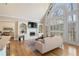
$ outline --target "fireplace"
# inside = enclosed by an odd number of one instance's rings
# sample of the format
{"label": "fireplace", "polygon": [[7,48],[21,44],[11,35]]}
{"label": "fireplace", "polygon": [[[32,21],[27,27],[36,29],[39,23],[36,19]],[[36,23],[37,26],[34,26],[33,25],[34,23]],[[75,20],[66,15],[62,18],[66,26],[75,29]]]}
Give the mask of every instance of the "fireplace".
{"label": "fireplace", "polygon": [[30,36],[35,36],[35,32],[30,32]]}

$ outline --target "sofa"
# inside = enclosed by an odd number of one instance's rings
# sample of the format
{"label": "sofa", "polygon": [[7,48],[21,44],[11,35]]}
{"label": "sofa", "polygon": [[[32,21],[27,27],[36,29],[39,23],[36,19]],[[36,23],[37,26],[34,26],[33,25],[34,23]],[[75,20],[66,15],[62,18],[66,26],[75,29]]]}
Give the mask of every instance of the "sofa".
{"label": "sofa", "polygon": [[8,40],[10,40],[10,36],[2,36],[0,40],[0,56],[6,56],[6,45],[11,42]]}
{"label": "sofa", "polygon": [[43,54],[58,47],[60,47],[61,48],[63,44],[63,40],[61,36],[55,36],[53,37],[47,37],[42,39],[38,39],[35,43],[35,49],[39,51],[39,52]]}

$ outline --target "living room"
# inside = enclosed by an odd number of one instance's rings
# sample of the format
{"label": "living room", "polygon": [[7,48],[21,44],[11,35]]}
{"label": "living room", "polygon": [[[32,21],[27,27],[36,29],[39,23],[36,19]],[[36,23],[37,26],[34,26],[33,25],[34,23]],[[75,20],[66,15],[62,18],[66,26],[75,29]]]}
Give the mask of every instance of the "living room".
{"label": "living room", "polygon": [[12,3],[14,4],[8,3],[0,3],[0,39],[1,37],[0,42],[0,56],[7,56],[5,55],[10,56],[77,56],[79,55],[78,50],[79,52],[79,38],[78,40],[79,36],[79,32],[78,29],[79,31],[78,23],[79,25],[78,17],[79,13],[78,15],[78,8],[79,10],[78,6],[79,4],[69,3],[70,4],[64,3],[28,3],[30,4],[26,3]]}
{"label": "living room", "polygon": [[[1,39],[0,44],[1,42],[0,46],[1,52],[0,50],[0,55],[2,55],[2,56],[7,54],[5,50],[4,52],[5,49],[3,49],[3,46],[8,46],[6,45],[11,43],[10,42],[14,40],[17,41],[29,40],[33,40],[41,36],[42,34],[40,30],[39,32],[41,24],[39,18],[42,17],[42,16],[44,13],[48,5],[49,4],[41,4],[43,3],[39,4],[31,4],[33,3],[26,4],[28,3],[24,4],[23,3],[17,4],[19,3],[15,4],[17,3],[12,4],[8,3],[0,3],[0,32],[1,36],[0,37]],[[4,42],[3,38],[2,40],[3,36],[5,40],[6,38],[4,37],[8,37],[7,42]],[[35,12],[33,11],[38,10]],[[41,8],[36,8],[39,7]]]}

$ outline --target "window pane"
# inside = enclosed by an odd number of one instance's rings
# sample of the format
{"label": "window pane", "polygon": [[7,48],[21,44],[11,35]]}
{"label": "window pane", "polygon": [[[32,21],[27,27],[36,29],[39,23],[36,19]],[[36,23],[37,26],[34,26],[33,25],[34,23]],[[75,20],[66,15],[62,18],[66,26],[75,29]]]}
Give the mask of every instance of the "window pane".
{"label": "window pane", "polygon": [[73,15],[68,16],[68,21],[69,23],[77,21],[76,20],[76,15],[75,14]]}
{"label": "window pane", "polygon": [[67,7],[70,12],[76,10],[77,8],[76,4],[74,3],[69,3],[71,4],[67,4]]}
{"label": "window pane", "polygon": [[54,11],[53,15],[56,16],[62,16],[63,14],[63,10],[60,8],[56,8]]}

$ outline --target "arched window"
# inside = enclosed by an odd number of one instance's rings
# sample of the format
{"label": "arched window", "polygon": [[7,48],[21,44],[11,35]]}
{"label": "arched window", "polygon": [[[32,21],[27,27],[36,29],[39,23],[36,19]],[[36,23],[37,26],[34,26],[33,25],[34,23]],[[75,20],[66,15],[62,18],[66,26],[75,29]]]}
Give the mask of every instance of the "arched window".
{"label": "arched window", "polygon": [[62,4],[54,4],[53,9],[53,15],[56,16],[62,16],[64,11],[63,11],[62,7],[61,9]]}
{"label": "arched window", "polygon": [[63,14],[63,10],[61,8],[57,8],[54,12],[54,16],[62,16]]}

